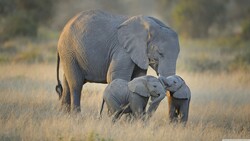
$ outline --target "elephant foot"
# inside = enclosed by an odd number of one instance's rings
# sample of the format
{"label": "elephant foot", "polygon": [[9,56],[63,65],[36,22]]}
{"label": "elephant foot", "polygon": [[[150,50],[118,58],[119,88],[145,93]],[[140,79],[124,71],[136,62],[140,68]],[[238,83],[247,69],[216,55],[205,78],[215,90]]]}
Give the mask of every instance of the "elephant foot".
{"label": "elephant foot", "polygon": [[68,104],[62,104],[60,110],[60,111],[68,113],[70,112],[70,105]]}
{"label": "elephant foot", "polygon": [[75,106],[71,109],[71,113],[76,114],[81,112],[80,106]]}

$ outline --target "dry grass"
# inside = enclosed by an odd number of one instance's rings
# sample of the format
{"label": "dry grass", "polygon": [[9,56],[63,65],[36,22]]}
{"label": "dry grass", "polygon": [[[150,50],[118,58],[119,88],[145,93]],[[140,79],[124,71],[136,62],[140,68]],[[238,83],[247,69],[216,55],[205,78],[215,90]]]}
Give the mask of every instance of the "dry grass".
{"label": "dry grass", "polygon": [[152,119],[147,123],[137,122],[129,123],[122,120],[115,124],[111,124],[111,120],[105,113],[102,120],[98,120],[98,113],[100,108],[103,89],[106,85],[96,84],[87,84],[84,88],[81,102],[82,112],[78,116],[70,115],[59,112],[59,103],[58,98],[54,90],[56,83],[55,64],[26,65],[18,64],[7,65],[1,64],[0,70],[0,140],[57,140],[68,141],[83,140],[92,141],[96,140],[101,141],[112,140],[117,141],[124,140],[129,141],[152,140],[156,141],[169,140],[177,141],[180,140],[204,140],[217,141],[226,138],[250,138],[250,97],[249,90],[250,78],[249,74],[240,72],[228,74],[224,73],[217,74],[205,73],[196,73],[178,72],[188,83],[192,91],[192,96],[189,121],[187,127],[169,125],[167,117],[167,99],[163,101]]}

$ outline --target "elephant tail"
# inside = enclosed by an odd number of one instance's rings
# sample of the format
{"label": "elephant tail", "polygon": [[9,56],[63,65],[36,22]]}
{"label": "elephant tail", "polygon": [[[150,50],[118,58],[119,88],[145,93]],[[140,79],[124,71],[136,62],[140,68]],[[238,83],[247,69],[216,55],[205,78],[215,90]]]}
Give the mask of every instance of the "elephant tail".
{"label": "elephant tail", "polygon": [[100,112],[100,120],[102,117],[102,113],[105,101],[104,99],[103,99]]}
{"label": "elephant tail", "polygon": [[59,96],[59,99],[61,99],[63,90],[59,77],[59,73],[60,63],[60,57],[58,52],[57,54],[57,83],[58,83],[55,88],[55,89]]}

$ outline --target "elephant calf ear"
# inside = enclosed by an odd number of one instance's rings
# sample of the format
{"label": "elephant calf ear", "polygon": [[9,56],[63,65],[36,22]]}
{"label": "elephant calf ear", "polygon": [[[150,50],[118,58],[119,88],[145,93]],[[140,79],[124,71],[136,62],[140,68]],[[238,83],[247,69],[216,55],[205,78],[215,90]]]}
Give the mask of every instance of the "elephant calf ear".
{"label": "elephant calf ear", "polygon": [[148,89],[146,85],[146,79],[141,77],[137,78],[134,79],[128,83],[128,89],[132,92],[140,95],[141,96],[146,97],[150,97],[150,94]]}
{"label": "elephant calf ear", "polygon": [[119,42],[125,49],[130,55],[133,62],[141,68],[143,69],[147,69],[149,64],[149,61],[147,55],[147,49],[148,31],[148,25],[143,19],[141,16],[136,16],[129,19],[123,23],[118,27],[118,38]]}
{"label": "elephant calf ear", "polygon": [[191,96],[191,92],[189,88],[186,84],[183,84],[181,88],[177,91],[174,93],[173,97],[181,99],[185,99],[188,98],[188,100]]}

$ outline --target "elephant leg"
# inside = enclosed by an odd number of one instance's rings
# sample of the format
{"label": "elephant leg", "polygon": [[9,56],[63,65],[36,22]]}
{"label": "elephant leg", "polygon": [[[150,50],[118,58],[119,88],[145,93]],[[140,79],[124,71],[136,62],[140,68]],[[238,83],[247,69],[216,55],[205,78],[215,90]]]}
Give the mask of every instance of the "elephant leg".
{"label": "elephant leg", "polygon": [[108,69],[107,76],[107,83],[111,83],[114,80],[118,78],[121,79],[129,81],[131,80],[132,75],[135,65],[131,59],[130,60],[130,55],[127,53],[123,51],[125,50],[120,50],[119,53],[115,54],[113,58],[110,63],[110,65]]}
{"label": "elephant leg", "polygon": [[188,100],[183,100],[181,105],[180,108],[180,120],[183,124],[184,122],[184,126],[185,125],[188,119],[189,109],[189,107],[190,99]]}
{"label": "elephant leg", "polygon": [[[119,119],[124,113],[128,113],[132,112],[130,108],[130,104],[128,102],[128,104],[124,106],[119,110],[117,111],[114,117],[114,119]],[[114,120],[113,119],[113,121],[114,121]]]}
{"label": "elephant leg", "polygon": [[113,104],[107,103],[106,101],[108,110],[108,116],[111,116],[117,111],[121,109],[117,106],[116,107],[116,103],[115,105]]}
{"label": "elephant leg", "polygon": [[135,65],[131,79],[132,80],[137,77],[144,76],[147,74],[147,70],[144,70],[140,68],[136,65]]}
{"label": "elephant leg", "polygon": [[123,109],[121,107],[120,101],[119,103],[116,99],[116,98],[110,95],[109,95],[105,97],[105,94],[104,97],[108,110],[108,116],[110,116],[114,115],[112,120],[113,122],[117,121],[120,117],[120,115]]}
{"label": "elephant leg", "polygon": [[170,122],[177,122],[178,120],[178,108],[177,110],[175,106],[171,106],[169,110],[169,114]]}
{"label": "elephant leg", "polygon": [[172,97],[168,96],[168,100],[169,110],[169,117],[171,124],[173,122],[177,122],[178,120],[178,109],[176,104],[178,104],[174,102],[176,102]]}
{"label": "elephant leg", "polygon": [[123,113],[131,113],[132,111],[130,107],[130,104],[126,106],[123,108]]}
{"label": "elephant leg", "polygon": [[63,67],[64,67],[65,76],[67,80],[70,91],[70,96],[71,104],[70,109],[71,107],[71,111],[78,112],[82,111],[81,110],[80,107],[81,91],[84,84],[85,83],[83,73],[82,75],[81,69],[78,64],[76,60],[71,58],[67,58],[68,63],[66,61]]}
{"label": "elephant leg", "polygon": [[66,79],[65,75],[63,75],[63,87],[62,102],[62,110],[66,110],[68,113],[70,110],[70,106],[71,102],[70,97],[70,91],[67,80]]}
{"label": "elephant leg", "polygon": [[75,85],[71,87],[71,92],[70,90],[71,96],[71,110],[75,112],[79,112],[81,111],[80,106],[81,94],[82,86],[76,85]]}
{"label": "elephant leg", "polygon": [[123,109],[119,109],[121,110],[116,111],[114,116],[112,120],[114,122],[115,122],[120,119],[120,118],[123,114]]}
{"label": "elephant leg", "polygon": [[111,111],[112,115],[114,114],[112,121],[115,122],[118,120],[119,120],[123,113],[123,110],[118,103],[112,103],[111,106],[112,107],[110,111]]}
{"label": "elephant leg", "polygon": [[139,95],[135,94],[131,94],[129,98],[130,107],[132,112],[136,119],[137,118],[143,118],[144,114],[145,116],[145,111],[148,100],[148,97],[143,97]]}

